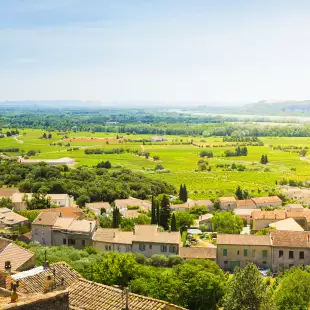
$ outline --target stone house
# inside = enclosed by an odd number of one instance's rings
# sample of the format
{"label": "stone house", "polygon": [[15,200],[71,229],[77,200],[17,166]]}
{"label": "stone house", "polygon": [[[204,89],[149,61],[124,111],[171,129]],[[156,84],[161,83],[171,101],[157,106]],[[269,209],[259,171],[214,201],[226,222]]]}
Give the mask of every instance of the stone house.
{"label": "stone house", "polygon": [[235,267],[239,267],[243,268],[250,262],[254,263],[258,266],[262,268],[272,268],[272,252],[271,248],[270,239],[268,235],[243,235],[223,234],[219,234],[217,238],[217,263],[222,269],[226,270],[233,271]]}
{"label": "stone house", "polygon": [[235,197],[220,197],[219,200],[220,205],[220,209],[225,210],[232,210],[236,208],[237,208],[237,199],[236,201]]}
{"label": "stone house", "polygon": [[258,208],[273,207],[278,207],[282,206],[282,200],[277,196],[272,196],[268,197],[262,197],[252,198],[252,200],[255,204],[257,209]]}

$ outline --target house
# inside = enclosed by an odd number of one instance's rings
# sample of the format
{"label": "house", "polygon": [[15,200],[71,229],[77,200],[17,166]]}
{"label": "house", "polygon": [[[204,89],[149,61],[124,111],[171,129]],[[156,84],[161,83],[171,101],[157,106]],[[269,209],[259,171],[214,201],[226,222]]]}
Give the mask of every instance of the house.
{"label": "house", "polygon": [[22,226],[27,226],[28,224],[28,219],[25,217],[18,214],[7,208],[0,208],[0,227],[7,227],[13,229],[17,229]]}
{"label": "house", "polygon": [[217,239],[217,263],[222,269],[227,270],[233,271],[235,267],[239,267],[243,268],[250,262],[254,263],[258,266],[262,268],[272,268],[272,253],[271,248],[270,239],[268,235],[245,235],[223,234],[218,234]]}
{"label": "house", "polygon": [[235,198],[236,197],[220,197],[219,200],[220,205],[220,209],[225,210],[232,210],[236,208],[237,208],[237,202]]}
{"label": "house", "polygon": [[61,217],[68,217],[78,219],[82,219],[83,217],[83,211],[81,208],[75,207],[60,207],[58,208],[54,208],[44,209],[40,210],[43,212],[50,213],[59,213]]}
{"label": "house", "polygon": [[179,256],[186,260],[189,259],[208,259],[214,261],[216,261],[216,251],[217,251],[215,246],[211,247],[181,247],[180,249]]}
{"label": "house", "polygon": [[305,208],[300,204],[288,204],[285,206],[285,210],[288,211],[293,211],[297,212],[304,211],[310,211],[310,209]]}
{"label": "house", "polygon": [[112,209],[111,205],[107,202],[95,202],[93,203],[86,203],[85,207],[89,210],[93,212],[97,216],[99,216],[104,214],[109,215]]}
{"label": "house", "polygon": [[[131,293],[126,293],[122,290],[118,288],[109,286],[86,280],[66,263],[60,262],[44,267],[36,267],[31,270],[14,275],[10,277],[5,281],[8,289],[11,282],[19,281],[19,285],[17,288],[17,293],[28,294],[42,294],[47,280],[48,276],[53,275],[53,283],[55,287],[52,286],[53,292],[63,292],[65,289],[69,291],[69,308],[65,309],[79,309],[96,310],[100,309],[119,310],[124,309],[128,298],[128,309],[143,310],[159,309],[168,310],[187,310],[164,301]],[[63,310],[63,308],[56,309]]]}
{"label": "house", "polygon": [[26,164],[37,164],[41,162],[44,162],[51,166],[64,165],[73,166],[75,162],[75,160],[71,158],[66,157],[58,159],[26,159],[22,157],[19,157],[19,163]]}
{"label": "house", "polygon": [[141,214],[139,210],[124,210],[122,214],[124,218],[135,218],[139,216]]}
{"label": "house", "polygon": [[268,226],[277,230],[292,231],[304,231],[304,229],[292,218],[288,218],[283,220],[268,224],[270,225]]}
{"label": "house", "polygon": [[203,206],[207,208],[207,209],[211,211],[212,209],[213,211],[214,203],[210,200],[196,200],[188,199],[187,202],[189,203],[190,207],[199,206]]}
{"label": "house", "polygon": [[252,198],[252,200],[255,204],[257,209],[258,208],[273,207],[278,207],[282,206],[282,200],[277,196],[272,196],[268,197],[262,197]]}
{"label": "house", "polygon": [[234,214],[237,216],[238,216],[247,222],[247,224],[249,224],[252,218],[252,212],[256,210],[261,210],[259,209],[246,209],[248,208],[244,209],[238,208],[234,210]]}
{"label": "house", "polygon": [[58,246],[61,245],[65,245],[72,246],[78,249],[82,249],[85,247],[92,245],[92,238],[95,231],[96,231],[97,225],[96,221],[91,221],[83,219],[79,219],[58,217],[53,226],[52,227],[52,245]]}
{"label": "house", "polygon": [[[35,266],[35,254],[13,243],[9,240],[4,238],[0,238],[0,270],[9,272],[10,273],[14,273],[26,270]],[[9,266],[5,267],[7,262],[9,262]]]}
{"label": "house", "polygon": [[271,231],[270,236],[272,247],[272,254],[273,258],[272,263],[272,270],[279,272],[290,267],[295,266],[303,265],[305,266],[310,264],[310,236],[309,232],[289,231],[280,231]]}
{"label": "house", "polygon": [[[18,211],[22,211],[27,209],[27,207],[25,199],[27,197],[28,200],[31,200],[33,194],[31,193],[14,193],[11,198],[13,203],[14,209]],[[72,203],[73,198],[71,197],[67,194],[47,194],[46,197],[51,199],[51,202],[55,205],[61,207],[70,207]]]}
{"label": "house", "polygon": [[170,208],[172,212],[176,211],[181,212],[189,211],[190,209],[190,205],[187,201],[186,203],[180,204],[172,204],[171,203]]}
{"label": "house", "polygon": [[151,203],[150,201],[142,200],[132,197],[127,198],[129,199],[118,199],[114,201],[115,205],[115,207],[118,207],[122,213],[123,211],[128,209],[128,207],[137,206],[143,211],[147,212],[151,210]]}
{"label": "house", "polygon": [[252,199],[248,199],[244,200],[237,200],[236,203],[238,209],[255,209],[256,207],[256,205]]}
{"label": "house", "polygon": [[208,231],[212,231],[212,222],[213,214],[208,214],[210,213],[202,215],[201,215],[198,220],[198,222],[199,226],[203,225],[207,226]]}
{"label": "house", "polygon": [[261,230],[261,229],[269,227],[269,223],[270,224],[277,221],[286,219],[287,218],[293,218],[302,228],[306,230],[310,229],[310,212],[308,211],[290,211],[282,210],[264,211],[254,210],[256,211],[252,211],[253,228],[251,229],[254,231]]}
{"label": "house", "polygon": [[154,254],[162,254],[166,255],[173,254],[178,254],[181,243],[181,237],[179,232],[160,232],[157,225],[136,225],[133,232],[122,232],[117,229],[112,229],[100,228],[94,233],[93,240],[93,246],[100,251],[111,251],[126,252],[141,253],[148,257],[152,256]]}
{"label": "house", "polygon": [[148,140],[151,142],[161,142],[168,141],[168,139],[162,136],[156,136],[152,137]]}
{"label": "house", "polygon": [[286,186],[288,187],[281,187],[280,191],[287,197],[291,199],[295,200],[301,203],[305,203],[304,202],[309,200],[310,198],[310,189],[296,187],[292,187]]}
{"label": "house", "polygon": [[52,245],[52,228],[59,216],[59,212],[41,212],[33,222],[32,225],[32,240],[39,243],[43,245],[48,245],[48,246]]}

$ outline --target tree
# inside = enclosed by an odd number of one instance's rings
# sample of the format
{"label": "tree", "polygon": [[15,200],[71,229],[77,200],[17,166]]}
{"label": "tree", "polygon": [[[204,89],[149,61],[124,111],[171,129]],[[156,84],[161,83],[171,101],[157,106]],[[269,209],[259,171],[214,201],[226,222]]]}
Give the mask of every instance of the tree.
{"label": "tree", "polygon": [[48,138],[47,137],[46,133],[44,133],[42,137],[44,139]]}
{"label": "tree", "polygon": [[160,220],[160,205],[158,200],[155,200],[156,216],[156,224],[158,224],[159,226]]}
{"label": "tree", "polygon": [[[191,214],[188,212],[174,212],[173,214],[175,217],[176,222],[176,226],[177,230],[179,230],[183,228],[192,226],[193,225],[195,220],[195,216]],[[171,220],[171,227],[172,225],[172,218]]]}
{"label": "tree", "polygon": [[225,212],[215,212],[213,217],[212,220],[212,227],[213,231],[220,233],[234,234],[238,234],[242,231],[243,227],[243,223],[242,219],[238,216],[233,215],[232,212],[228,211],[223,211]]}
{"label": "tree", "polygon": [[163,195],[161,200],[160,211],[159,225],[160,225],[165,228],[164,229],[168,230],[169,226],[168,224],[170,217],[170,201],[169,196],[165,195]]}
{"label": "tree", "polygon": [[184,197],[183,201],[186,202],[187,202],[188,198],[188,195],[186,185],[184,184],[183,188],[184,194],[184,195],[183,199]]}
{"label": "tree", "polygon": [[109,169],[112,167],[111,163],[108,161],[106,161],[104,167],[104,168]]}
{"label": "tree", "polygon": [[280,284],[279,288],[274,297],[276,305],[278,310],[289,310],[293,309],[300,310],[308,310],[310,302],[310,274],[307,270],[303,270],[299,268],[294,268],[287,272],[286,272]]}
{"label": "tree", "polygon": [[156,203],[154,199],[154,196],[152,196],[151,212],[151,224],[156,224]]}
{"label": "tree", "polygon": [[121,220],[121,215],[119,209],[120,208],[114,207],[112,213],[112,227],[114,228],[118,228],[120,224]]}
{"label": "tree", "polygon": [[88,195],[84,194],[80,196],[76,199],[77,206],[78,205],[80,207],[84,207],[86,204],[87,203],[91,202],[90,201],[90,197]]}
{"label": "tree", "polygon": [[48,139],[51,139],[52,138],[52,134],[50,132],[48,135]]}
{"label": "tree", "polygon": [[30,200],[27,195],[24,195],[23,200],[26,204],[28,210],[43,209],[51,208],[52,206],[51,199],[50,197],[45,195],[46,194],[34,193],[31,198]]}
{"label": "tree", "polygon": [[179,200],[184,201],[183,199],[184,195],[184,191],[182,183],[180,186],[179,193]]}
{"label": "tree", "polygon": [[263,154],[261,157],[260,163],[261,161],[261,164],[265,164],[265,157]]}
{"label": "tree", "polygon": [[241,188],[238,184],[237,190],[236,188],[235,196],[236,196],[238,200],[242,200],[244,197],[243,198],[243,193]]}
{"label": "tree", "polygon": [[257,266],[250,262],[245,268],[241,269],[237,267],[235,270],[235,273],[230,283],[226,294],[224,297],[224,310],[268,310],[272,309],[271,298],[271,293],[270,289],[266,284],[260,274]]}
{"label": "tree", "polygon": [[176,232],[177,230],[176,220],[175,213],[172,214],[171,223],[171,231],[172,231]]}
{"label": "tree", "polygon": [[12,205],[12,201],[11,198],[7,197],[9,198],[5,197],[1,197],[3,198],[0,198],[0,208],[11,208],[13,204]]}
{"label": "tree", "polygon": [[267,155],[265,155],[265,164],[267,164],[269,162],[268,159]]}

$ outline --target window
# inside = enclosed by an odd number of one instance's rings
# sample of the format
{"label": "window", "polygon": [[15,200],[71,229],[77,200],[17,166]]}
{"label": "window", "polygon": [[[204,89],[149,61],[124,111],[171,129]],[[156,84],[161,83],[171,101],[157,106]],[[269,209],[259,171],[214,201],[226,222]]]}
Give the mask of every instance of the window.
{"label": "window", "polygon": [[294,252],[293,251],[289,251],[289,259],[294,259]]}
{"label": "window", "polygon": [[299,252],[299,257],[300,261],[302,259],[304,259],[304,251],[300,251],[302,252]]}
{"label": "window", "polygon": [[284,255],[283,250],[279,250],[279,258],[284,256],[283,255],[283,253]]}
{"label": "window", "polygon": [[239,249],[238,251],[237,249],[237,255],[241,254],[240,253]]}
{"label": "window", "polygon": [[223,249],[223,256],[227,256],[227,249]]}
{"label": "window", "polygon": [[227,263],[228,265],[228,261],[224,261],[225,266]]}
{"label": "window", "polygon": [[244,249],[244,256],[247,257],[248,255],[248,250],[246,249]]}
{"label": "window", "polygon": [[149,247],[150,251],[152,248],[152,244],[150,244]]}
{"label": "window", "polygon": [[121,252],[121,250],[120,246],[117,246],[117,251],[120,252]]}
{"label": "window", "polygon": [[105,250],[108,251],[108,245],[105,245]]}
{"label": "window", "polygon": [[139,244],[139,250],[141,251],[145,251],[145,244]]}
{"label": "window", "polygon": [[82,239],[82,246],[85,247],[85,243],[86,244],[84,239],[83,241]]}
{"label": "window", "polygon": [[126,252],[130,252],[131,250],[131,246],[126,246]]}
{"label": "window", "polygon": [[166,245],[162,245],[161,248],[161,252],[167,252],[167,246]]}
{"label": "window", "polygon": [[67,243],[67,241],[64,237],[63,239],[63,244],[66,245]]}
{"label": "window", "polygon": [[266,250],[262,250],[262,257],[264,258],[268,257],[268,251]]}
{"label": "window", "polygon": [[75,245],[75,240],[73,239],[68,239],[68,245]]}
{"label": "window", "polygon": [[266,261],[262,261],[262,264],[265,265],[266,265]]}
{"label": "window", "polygon": [[38,235],[38,229],[36,227],[35,231],[35,235]]}
{"label": "window", "polygon": [[175,246],[169,246],[169,252],[172,253],[176,253]]}

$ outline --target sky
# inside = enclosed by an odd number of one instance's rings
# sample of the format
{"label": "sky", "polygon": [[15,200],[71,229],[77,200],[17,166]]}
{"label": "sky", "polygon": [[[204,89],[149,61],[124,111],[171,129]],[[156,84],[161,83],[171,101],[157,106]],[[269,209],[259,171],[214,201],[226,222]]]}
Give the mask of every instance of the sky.
{"label": "sky", "polygon": [[96,100],[106,102],[161,102],[173,104],[189,103],[230,104],[249,103],[261,100],[305,100],[310,98],[310,0],[143,0],[0,0],[0,100]]}

